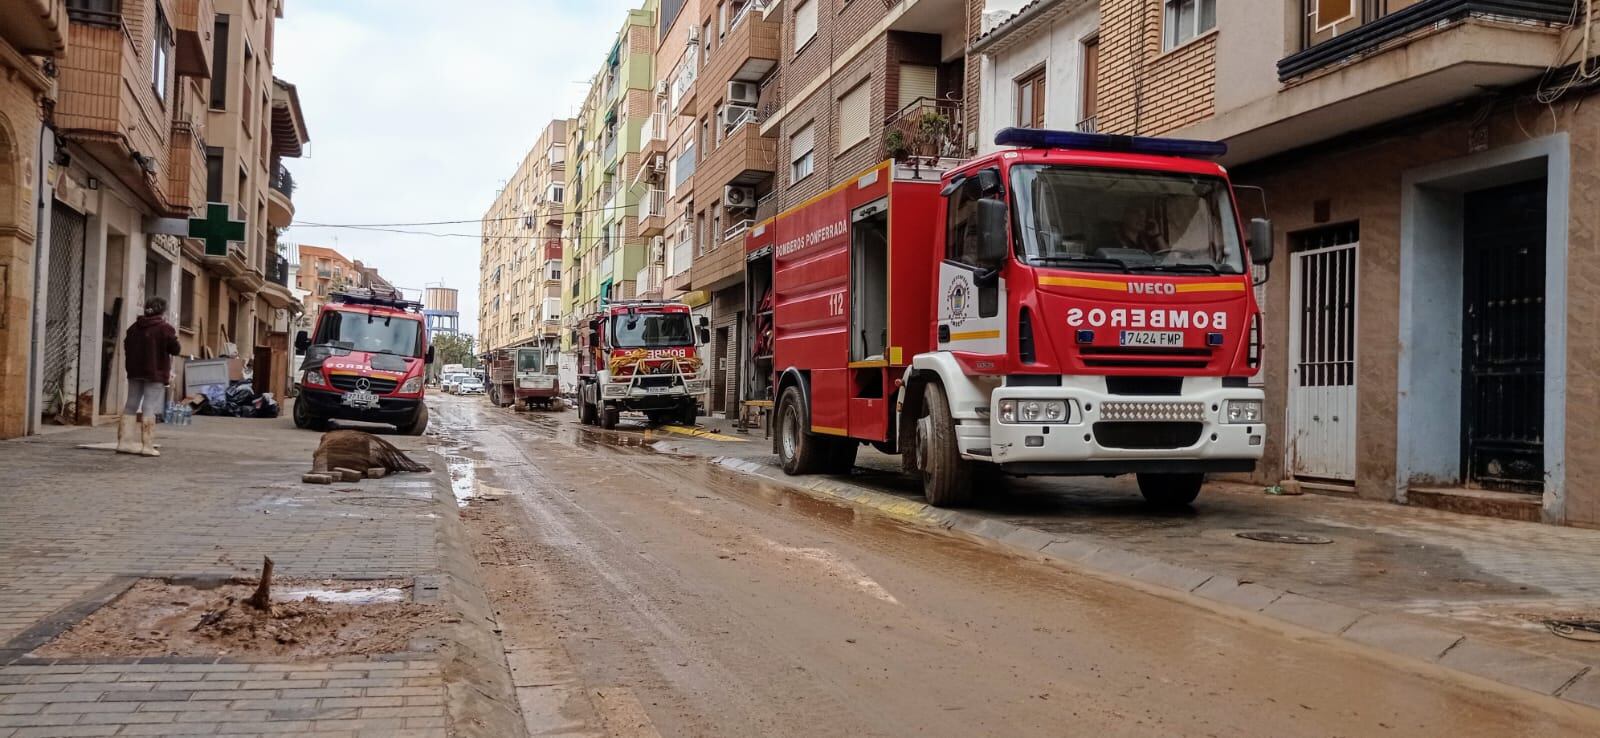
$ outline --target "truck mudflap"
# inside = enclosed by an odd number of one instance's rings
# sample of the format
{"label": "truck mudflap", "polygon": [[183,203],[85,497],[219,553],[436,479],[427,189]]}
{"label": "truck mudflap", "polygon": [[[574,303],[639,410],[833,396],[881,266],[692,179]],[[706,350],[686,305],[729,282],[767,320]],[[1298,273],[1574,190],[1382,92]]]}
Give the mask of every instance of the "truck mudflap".
{"label": "truck mudflap", "polygon": [[[1203,471],[1249,471],[1262,456],[1268,427],[1258,419],[1264,392],[1252,387],[1225,387],[1218,377],[1186,377],[1180,394],[1152,396],[1113,395],[1106,391],[1104,377],[1065,376],[1059,386],[1004,386],[991,393],[989,411],[989,459],[1016,473],[1097,474]],[[1228,422],[1229,403],[1256,403],[1255,422]]]}

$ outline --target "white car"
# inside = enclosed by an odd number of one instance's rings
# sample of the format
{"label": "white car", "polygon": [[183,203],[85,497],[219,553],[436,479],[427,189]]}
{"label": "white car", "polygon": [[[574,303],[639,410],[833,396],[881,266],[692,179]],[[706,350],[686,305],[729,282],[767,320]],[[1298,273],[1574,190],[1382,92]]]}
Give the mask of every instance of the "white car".
{"label": "white car", "polygon": [[468,376],[459,379],[454,386],[454,392],[459,395],[478,394],[485,394],[485,387],[482,381],[478,379]]}
{"label": "white car", "polygon": [[446,374],[441,379],[440,387],[443,392],[447,393],[455,393],[460,382],[466,378],[470,378],[470,375],[462,374]]}

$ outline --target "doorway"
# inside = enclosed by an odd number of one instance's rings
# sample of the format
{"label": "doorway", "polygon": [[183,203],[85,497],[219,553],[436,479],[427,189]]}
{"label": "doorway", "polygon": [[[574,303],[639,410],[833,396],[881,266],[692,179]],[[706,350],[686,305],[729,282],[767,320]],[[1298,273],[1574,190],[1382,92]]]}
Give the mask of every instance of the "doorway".
{"label": "doorway", "polygon": [[1542,492],[1544,463],[1545,255],[1546,181],[1538,179],[1464,194],[1462,345],[1462,475],[1471,486],[1537,494]]}
{"label": "doorway", "polygon": [[886,351],[888,318],[888,213],[884,201],[861,207],[854,213],[851,231],[851,309],[850,360],[855,362],[884,360]]}
{"label": "doorway", "polygon": [[1356,471],[1357,369],[1356,365],[1359,223],[1349,223],[1291,235],[1291,304],[1295,311],[1290,320],[1289,466],[1294,478],[1354,483]]}

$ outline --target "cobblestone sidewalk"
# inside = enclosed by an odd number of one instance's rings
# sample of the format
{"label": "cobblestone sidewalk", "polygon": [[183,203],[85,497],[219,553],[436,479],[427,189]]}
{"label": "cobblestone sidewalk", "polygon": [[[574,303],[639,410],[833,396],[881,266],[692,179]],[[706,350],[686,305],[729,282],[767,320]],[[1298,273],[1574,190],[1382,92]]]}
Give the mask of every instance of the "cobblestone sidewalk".
{"label": "cobblestone sidewalk", "polygon": [[[504,711],[471,704],[508,687],[493,683],[504,667],[484,613],[463,613],[470,648],[451,647],[451,636],[434,643],[413,643],[413,651],[370,658],[310,659],[145,658],[36,659],[29,652],[140,577],[253,576],[264,554],[273,557],[279,577],[414,580],[418,600],[430,597],[455,610],[472,610],[476,576],[464,548],[443,462],[422,449],[423,439],[389,438],[435,467],[434,474],[401,475],[330,487],[299,484],[320,435],[294,429],[289,420],[197,418],[192,426],[159,428],[163,457],[148,459],[75,448],[112,439],[110,429],[83,429],[0,443],[6,490],[0,493],[0,543],[0,738],[31,736],[316,734],[321,735],[443,736],[463,711],[477,720],[458,734],[496,734]],[[476,676],[491,683],[464,688],[459,682]],[[465,652],[483,663],[452,662]]]}

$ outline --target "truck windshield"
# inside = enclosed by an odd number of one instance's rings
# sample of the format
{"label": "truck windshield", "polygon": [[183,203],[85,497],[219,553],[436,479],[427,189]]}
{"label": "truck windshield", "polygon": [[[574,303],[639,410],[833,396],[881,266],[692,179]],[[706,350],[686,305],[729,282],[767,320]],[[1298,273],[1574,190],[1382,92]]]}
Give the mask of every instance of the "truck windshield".
{"label": "truck windshield", "polygon": [[537,349],[519,350],[517,356],[517,372],[524,372],[537,373],[542,371],[543,363],[543,352]]}
{"label": "truck windshield", "polygon": [[686,313],[660,313],[629,315],[617,314],[613,321],[613,345],[618,348],[658,348],[687,346],[693,343],[690,316]]}
{"label": "truck windshield", "polygon": [[1021,257],[1030,264],[1106,270],[1220,274],[1242,274],[1244,264],[1233,204],[1226,183],[1219,178],[1182,174],[1095,170],[1039,165],[1020,165],[1012,168],[1013,195]]}
{"label": "truck windshield", "polygon": [[420,356],[422,322],[414,319],[334,310],[323,313],[319,321],[314,345],[326,345],[338,349],[412,357]]}

